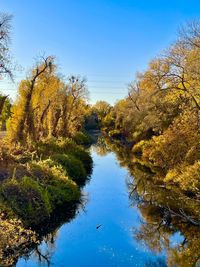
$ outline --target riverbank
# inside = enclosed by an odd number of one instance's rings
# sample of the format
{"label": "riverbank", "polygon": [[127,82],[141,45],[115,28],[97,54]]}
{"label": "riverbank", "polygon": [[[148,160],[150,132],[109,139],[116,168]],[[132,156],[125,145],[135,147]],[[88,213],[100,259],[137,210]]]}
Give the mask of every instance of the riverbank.
{"label": "riverbank", "polygon": [[74,140],[68,138],[50,139],[43,142],[42,141],[33,146],[28,150],[21,147],[10,147],[4,142],[1,143],[0,164],[0,177],[1,181],[0,192],[0,199],[1,221],[0,232],[4,234],[0,247],[0,259],[4,266],[12,266],[17,259],[20,253],[24,253],[31,246],[36,245],[39,237],[38,233],[49,231],[45,228],[51,227],[51,221],[55,219],[55,215],[64,212],[65,214],[79,203],[81,198],[81,188],[89,177],[92,170],[92,159],[89,152],[80,144],[85,142],[87,138],[83,139],[80,135]]}

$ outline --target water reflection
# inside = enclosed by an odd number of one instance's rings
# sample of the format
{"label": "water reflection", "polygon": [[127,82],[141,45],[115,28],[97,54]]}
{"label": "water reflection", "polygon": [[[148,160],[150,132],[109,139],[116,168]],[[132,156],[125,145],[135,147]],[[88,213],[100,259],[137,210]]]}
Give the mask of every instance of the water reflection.
{"label": "water reflection", "polygon": [[[74,207],[71,212],[55,219],[56,223],[51,228],[47,227],[48,232],[43,234],[43,242],[27,256],[26,260],[22,259],[18,262],[17,267],[56,266],[93,266],[97,267],[104,266],[114,267],[119,266],[144,266],[148,267],[175,266],[197,266],[200,258],[200,229],[195,225],[199,217],[199,202],[183,194],[177,189],[165,188],[163,184],[154,179],[152,172],[143,166],[134,163],[129,150],[123,147],[118,143],[112,143],[104,138],[99,138],[98,142],[92,147],[95,167],[91,181],[83,190],[88,194],[83,197],[79,207]],[[98,230],[96,225],[102,225]]]}
{"label": "water reflection", "polygon": [[[200,217],[200,209],[199,200],[190,197],[182,193],[176,188],[165,187],[149,169],[138,164],[135,164],[128,149],[121,146],[120,143],[112,143],[108,140],[104,139],[107,147],[116,153],[120,165],[128,168],[131,178],[127,181],[127,185],[129,193],[129,198],[133,206],[137,205],[142,216],[142,220],[139,229],[133,229],[133,238],[147,246],[156,253],[165,251],[167,256],[166,262],[168,266],[200,266],[200,229],[199,225]],[[163,262],[159,260],[155,263],[154,261],[145,265],[147,266],[163,266]]]}

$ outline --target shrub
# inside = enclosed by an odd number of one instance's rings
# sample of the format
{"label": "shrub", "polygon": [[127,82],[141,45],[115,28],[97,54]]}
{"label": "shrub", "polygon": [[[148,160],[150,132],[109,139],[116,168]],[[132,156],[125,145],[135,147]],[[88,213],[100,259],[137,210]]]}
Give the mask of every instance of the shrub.
{"label": "shrub", "polygon": [[14,266],[16,262],[17,256],[22,252],[27,252],[27,248],[29,248],[31,244],[32,245],[37,243],[37,237],[36,233],[31,230],[27,229],[24,229],[24,227],[21,221],[17,219],[7,219],[4,214],[0,213],[0,231],[1,235],[0,244],[0,258],[1,266]]}
{"label": "shrub", "polygon": [[88,145],[92,143],[92,138],[87,134],[80,131],[78,132],[77,132],[73,138],[74,141],[79,145]]}
{"label": "shrub", "polygon": [[180,167],[169,171],[164,180],[166,182],[170,182],[177,183],[180,187],[181,189],[185,191],[189,191],[194,193],[198,193],[200,189],[200,161],[199,161],[194,164],[189,166],[178,166]]}
{"label": "shrub", "polygon": [[61,138],[57,140],[51,139],[45,142],[40,142],[37,147],[38,153],[47,156],[51,156],[55,154],[65,154],[74,156],[76,158],[82,162],[87,173],[87,174],[91,174],[92,168],[92,159],[88,151],[86,151],[79,145],[75,143],[72,139],[66,138],[65,139]]}
{"label": "shrub", "polygon": [[38,143],[36,148],[39,154],[42,154],[44,157],[45,155],[48,156],[57,153],[68,153],[78,148],[79,146],[71,139],[67,138],[63,138],[55,139],[52,138],[48,140],[45,140],[45,142],[42,141]]}
{"label": "shrub", "polygon": [[92,170],[93,163],[92,158],[89,152],[79,147],[80,148],[78,148],[72,152],[71,153],[73,156],[82,162],[87,173],[89,175],[91,174]]}
{"label": "shrub", "polygon": [[134,155],[140,158],[142,157],[143,152],[144,148],[148,147],[148,141],[144,140],[143,140],[139,142],[133,146],[132,151]]}
{"label": "shrub", "polygon": [[53,210],[57,208],[59,206],[72,202],[78,201],[80,197],[80,191],[77,185],[70,179],[68,177],[66,173],[61,166],[50,159],[45,160],[36,162],[32,162],[29,167],[30,171],[30,172],[35,178],[39,180],[42,185],[47,189],[49,195],[51,206]]}
{"label": "shrub", "polygon": [[120,130],[115,129],[110,131],[109,132],[109,137],[116,138],[116,139],[120,139],[122,136],[122,134]]}
{"label": "shrub", "polygon": [[78,184],[83,184],[87,177],[87,174],[83,164],[80,160],[71,155],[59,154],[57,154],[53,156],[52,159],[63,167],[63,168],[72,179],[74,181]]}
{"label": "shrub", "polygon": [[41,184],[45,185],[50,183],[55,180],[62,181],[62,180],[67,181],[69,181],[69,179],[66,175],[66,173],[60,165],[55,163],[53,160],[49,159],[46,160],[34,161],[32,161],[28,166],[28,170],[31,175],[32,176],[36,179],[40,181]]}
{"label": "shrub", "polygon": [[14,179],[10,179],[3,183],[2,188],[2,193],[6,201],[17,215],[21,217],[27,224],[36,225],[40,223],[49,217],[51,211],[51,207],[49,201],[48,194],[47,190],[41,187],[38,182],[29,177],[24,176],[20,181]]}

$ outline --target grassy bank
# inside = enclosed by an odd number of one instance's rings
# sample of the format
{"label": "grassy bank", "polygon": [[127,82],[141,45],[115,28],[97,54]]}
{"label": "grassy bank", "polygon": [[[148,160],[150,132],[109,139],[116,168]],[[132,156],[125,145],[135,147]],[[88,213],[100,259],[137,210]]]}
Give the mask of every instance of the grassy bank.
{"label": "grassy bank", "polygon": [[[73,140],[68,138],[50,139],[45,141],[41,141],[28,150],[21,147],[10,147],[2,140],[0,154],[0,176],[1,184],[0,188],[1,232],[5,232],[4,242],[0,242],[0,259],[4,261],[4,266],[10,266],[17,258],[22,251],[37,241],[35,231],[40,228],[40,231],[44,231],[43,226],[50,223],[56,213],[67,211],[80,201],[81,195],[81,188],[84,184],[91,173],[92,169],[92,159],[88,151],[82,146],[78,144]],[[12,244],[18,247],[16,254]],[[81,138],[79,133],[79,144]],[[84,137],[83,144],[87,137]],[[10,247],[11,255],[9,252]]]}

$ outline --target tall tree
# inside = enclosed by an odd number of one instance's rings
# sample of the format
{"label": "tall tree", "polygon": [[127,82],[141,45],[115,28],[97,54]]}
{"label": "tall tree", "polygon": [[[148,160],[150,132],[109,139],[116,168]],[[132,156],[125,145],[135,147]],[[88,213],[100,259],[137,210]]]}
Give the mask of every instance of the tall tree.
{"label": "tall tree", "polygon": [[[84,106],[84,100],[87,100],[88,96],[88,92],[86,84],[86,80],[77,76],[73,76],[69,77],[64,91],[64,95],[62,107],[61,124],[62,124],[61,129],[61,135],[65,137],[69,135],[73,132],[73,128],[79,127],[74,125],[75,121],[77,125],[77,121],[81,119],[81,115],[80,113],[78,117],[78,107],[80,112],[80,108]],[[76,114],[74,113],[75,111],[76,109]]]}
{"label": "tall tree", "polygon": [[[13,75],[12,71],[11,64],[9,49],[10,37],[11,23],[12,15],[11,15],[4,13],[0,13],[0,79],[2,79],[5,75],[12,79],[13,79]],[[2,113],[2,111],[7,98],[9,97],[7,96],[1,95],[0,98],[0,116]]]}
{"label": "tall tree", "polygon": [[[19,96],[18,103],[14,107],[15,112],[11,120],[11,127],[15,126],[14,127],[11,132],[12,138],[13,141],[22,143],[27,141],[27,137],[34,141],[36,140],[36,136],[34,120],[34,112],[32,100],[34,92],[37,87],[37,83],[39,78],[43,73],[47,71],[51,72],[53,61],[53,57],[46,57],[41,60],[31,72],[30,76],[25,80],[21,82],[19,90],[20,95]],[[18,111],[15,109],[20,109]]]}
{"label": "tall tree", "polygon": [[0,77],[1,79],[3,75],[7,75],[11,78],[13,78],[13,75],[11,69],[11,65],[9,49],[10,37],[11,23],[12,15],[11,15],[4,13],[0,13]]}

